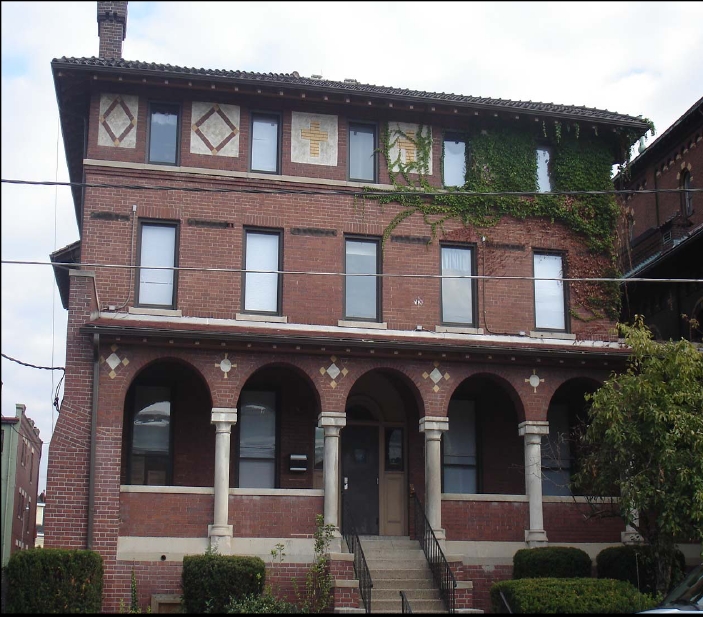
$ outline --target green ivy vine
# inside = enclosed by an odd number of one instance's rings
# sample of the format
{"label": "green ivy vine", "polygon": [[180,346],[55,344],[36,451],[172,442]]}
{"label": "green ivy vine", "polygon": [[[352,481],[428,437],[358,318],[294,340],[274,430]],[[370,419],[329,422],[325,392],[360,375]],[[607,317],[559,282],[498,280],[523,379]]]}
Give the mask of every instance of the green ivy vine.
{"label": "green ivy vine", "polygon": [[[590,253],[607,258],[614,273],[614,234],[619,208],[613,195],[587,195],[579,196],[547,195],[525,196],[503,195],[489,196],[458,193],[537,191],[537,161],[535,153],[539,144],[549,143],[551,151],[551,173],[553,189],[558,191],[611,190],[612,144],[597,136],[596,132],[585,134],[578,123],[542,122],[541,127],[515,128],[496,125],[487,130],[476,129],[463,133],[467,146],[465,186],[439,190],[428,182],[432,145],[431,128],[419,124],[417,134],[409,134],[387,124],[382,131],[379,151],[385,158],[395,193],[390,195],[374,187],[364,188],[364,197],[380,204],[396,203],[402,206],[383,232],[384,243],[401,222],[414,215],[420,215],[429,227],[433,240],[448,220],[458,220],[466,227],[488,228],[496,225],[505,215],[524,220],[529,217],[539,217],[562,223],[581,236]],[[585,321],[607,315],[615,319],[619,310],[619,295],[616,283],[584,284],[577,302],[593,316],[573,315]],[[393,147],[402,139],[414,144],[415,160],[403,162],[399,154],[392,156]],[[639,136],[631,131],[622,131],[619,136],[621,145],[626,152]]]}

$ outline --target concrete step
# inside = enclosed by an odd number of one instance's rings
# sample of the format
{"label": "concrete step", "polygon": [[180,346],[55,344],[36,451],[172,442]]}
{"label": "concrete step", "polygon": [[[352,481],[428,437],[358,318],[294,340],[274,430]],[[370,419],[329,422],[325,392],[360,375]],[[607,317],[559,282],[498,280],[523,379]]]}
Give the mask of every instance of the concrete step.
{"label": "concrete step", "polygon": [[407,569],[414,569],[420,566],[428,566],[427,561],[424,556],[414,556],[410,558],[399,557],[395,558],[391,556],[371,558],[367,556],[366,561],[369,568],[373,567],[378,569],[381,568],[407,567]]}
{"label": "concrete step", "polygon": [[397,581],[397,587],[384,589],[376,588],[375,583],[372,592],[372,596],[373,600],[394,600],[400,598],[399,591],[404,591],[409,601],[418,600],[436,600],[441,599],[438,590],[434,588],[416,589],[407,589],[403,582]]}
{"label": "concrete step", "polygon": [[427,567],[421,568],[420,567],[414,568],[402,567],[404,568],[394,568],[375,569],[369,568],[372,580],[374,582],[378,579],[405,579],[414,581],[419,579],[428,580],[432,580],[431,573]]}
{"label": "concrete step", "polygon": [[402,589],[404,591],[411,587],[415,590],[435,589],[434,581],[430,578],[415,579],[405,582],[405,580],[400,578],[372,578],[374,592],[377,590],[382,590],[389,589],[397,591]]}
{"label": "concrete step", "polygon": [[372,547],[362,546],[367,561],[371,559],[416,559],[425,561],[426,559],[423,549],[416,547],[398,548],[388,547],[390,548],[370,546]]}
{"label": "concrete step", "polygon": [[[424,612],[429,611],[446,612],[444,604],[441,600],[411,600],[410,602],[413,612]],[[399,595],[397,599],[387,600],[377,600],[372,594],[372,599],[371,604],[373,613],[387,612],[394,609],[401,610],[403,606]]]}

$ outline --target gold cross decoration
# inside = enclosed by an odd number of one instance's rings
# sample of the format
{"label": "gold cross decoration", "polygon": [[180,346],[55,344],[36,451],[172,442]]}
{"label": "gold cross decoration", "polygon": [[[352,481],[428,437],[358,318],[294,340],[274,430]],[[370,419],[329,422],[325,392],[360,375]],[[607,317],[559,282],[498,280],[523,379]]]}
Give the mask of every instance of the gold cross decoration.
{"label": "gold cross decoration", "polygon": [[409,131],[405,134],[407,135],[407,139],[403,137],[399,137],[397,141],[398,146],[400,150],[405,150],[406,154],[406,158],[405,163],[406,165],[410,163],[415,162],[416,158],[416,147],[415,142],[411,141],[415,136],[415,131]]}
{"label": "gold cross decoration", "polygon": [[321,130],[319,121],[310,121],[310,129],[301,129],[301,137],[310,141],[310,156],[315,157],[320,157],[320,143],[328,141],[328,133]]}
{"label": "gold cross decoration", "polygon": [[527,383],[533,388],[533,393],[536,393],[536,390],[540,383],[544,383],[545,380],[538,377],[536,373],[536,369],[533,369],[533,374],[529,378],[524,380]]}

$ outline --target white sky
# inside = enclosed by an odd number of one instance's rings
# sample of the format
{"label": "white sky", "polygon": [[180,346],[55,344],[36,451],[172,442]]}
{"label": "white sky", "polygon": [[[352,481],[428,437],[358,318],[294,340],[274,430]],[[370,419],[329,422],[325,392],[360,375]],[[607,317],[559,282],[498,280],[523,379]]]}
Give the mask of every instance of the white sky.
{"label": "white sky", "polygon": [[[284,73],[320,74],[329,79],[355,78],[364,83],[488,97],[582,105],[651,118],[660,134],[703,95],[703,2],[512,3],[406,2],[381,3],[129,2],[124,58],[190,67]],[[50,65],[52,58],[97,56],[96,2],[2,3],[2,139],[1,178],[68,181]],[[64,366],[67,312],[62,309],[51,266],[2,265],[2,353],[41,366]],[[48,261],[49,253],[79,239],[69,188],[30,187],[2,184],[1,260]],[[26,403],[28,416],[36,422],[45,443],[39,487],[45,489],[48,443],[51,435],[53,390],[61,373],[25,368],[2,358],[2,416],[15,416],[15,403]]]}

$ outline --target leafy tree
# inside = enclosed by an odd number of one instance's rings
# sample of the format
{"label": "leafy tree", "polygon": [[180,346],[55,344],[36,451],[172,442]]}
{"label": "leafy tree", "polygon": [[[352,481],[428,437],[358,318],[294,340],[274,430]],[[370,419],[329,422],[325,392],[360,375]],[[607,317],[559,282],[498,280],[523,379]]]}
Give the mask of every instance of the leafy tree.
{"label": "leafy tree", "polygon": [[582,438],[584,453],[574,479],[577,486],[590,495],[618,495],[618,515],[636,530],[652,550],[656,563],[656,588],[663,593],[668,589],[676,541],[703,541],[703,353],[688,341],[656,343],[640,317],[636,316],[634,326],[620,326],[628,345],[632,350],[625,373],[612,375],[601,388],[587,398],[592,404],[589,413],[589,425]]}

